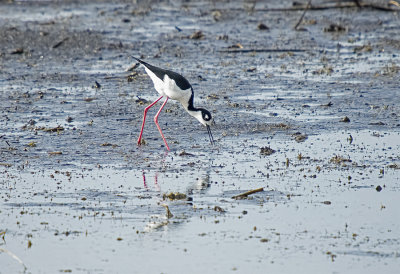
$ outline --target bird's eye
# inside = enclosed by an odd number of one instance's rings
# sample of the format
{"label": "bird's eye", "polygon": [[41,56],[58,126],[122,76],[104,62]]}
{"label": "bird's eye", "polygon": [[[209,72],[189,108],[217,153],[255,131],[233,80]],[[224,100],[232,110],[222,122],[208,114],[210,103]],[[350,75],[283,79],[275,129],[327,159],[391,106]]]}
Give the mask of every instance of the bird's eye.
{"label": "bird's eye", "polygon": [[207,112],[203,112],[202,115],[204,120],[206,121],[210,121],[211,119],[211,114]]}

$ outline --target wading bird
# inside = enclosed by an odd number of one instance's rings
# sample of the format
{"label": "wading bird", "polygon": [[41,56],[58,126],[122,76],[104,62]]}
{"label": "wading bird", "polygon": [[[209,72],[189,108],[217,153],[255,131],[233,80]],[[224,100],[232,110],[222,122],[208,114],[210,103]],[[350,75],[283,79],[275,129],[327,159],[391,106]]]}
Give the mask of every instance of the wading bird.
{"label": "wading bird", "polygon": [[213,146],[214,142],[210,127],[213,123],[213,119],[211,113],[205,109],[194,107],[193,103],[194,99],[194,92],[192,87],[188,80],[179,74],[172,71],[159,68],[149,64],[133,56],[131,56],[144,66],[146,72],[153,82],[154,86],[160,97],[144,109],[144,113],[142,125],[139,137],[137,142],[140,146],[146,117],[148,110],[160,100],[164,97],[166,98],[160,109],[154,117],[154,121],[166,146],[167,149],[170,150],[158,122],[158,117],[169,98],[180,102],[187,112],[194,117],[202,124],[206,126],[210,140],[210,142]]}

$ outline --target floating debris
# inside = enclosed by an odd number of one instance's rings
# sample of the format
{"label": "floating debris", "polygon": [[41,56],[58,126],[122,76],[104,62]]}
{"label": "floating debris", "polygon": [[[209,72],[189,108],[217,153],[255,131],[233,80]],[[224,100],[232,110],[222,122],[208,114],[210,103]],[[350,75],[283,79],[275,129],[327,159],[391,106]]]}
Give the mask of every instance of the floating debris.
{"label": "floating debris", "polygon": [[112,146],[112,144],[110,143],[105,143],[101,144],[101,146]]}
{"label": "floating debris", "polygon": [[269,147],[261,147],[260,152],[261,156],[262,155],[268,156],[271,155],[276,152],[275,150]]}
{"label": "floating debris", "polygon": [[69,39],[68,37],[67,37],[63,39],[58,42],[51,47],[54,49],[60,47],[63,43]]}
{"label": "floating debris", "polygon": [[372,122],[368,124],[370,125],[374,125],[379,126],[387,125],[386,124],[380,121],[376,122]]}
{"label": "floating debris", "polygon": [[349,123],[350,121],[350,119],[346,116],[344,117],[340,120],[340,122]]}
{"label": "floating debris", "polygon": [[174,216],[169,209],[168,205],[163,204],[162,206],[166,209],[166,217],[169,219],[173,217]]}
{"label": "floating debris", "polygon": [[212,15],[214,20],[217,21],[219,21],[221,19],[222,13],[218,10],[216,10],[212,12],[211,15]]}
{"label": "floating debris", "polygon": [[127,80],[128,82],[132,82],[139,74],[139,73],[135,71],[133,72],[129,75],[127,76]]}
{"label": "floating debris", "polygon": [[189,38],[192,39],[196,40],[203,39],[204,37],[204,36],[203,32],[199,30],[200,31],[197,31],[190,35]]}
{"label": "floating debris", "polygon": [[11,50],[11,54],[20,54],[24,53],[24,49],[22,48],[18,48],[16,49],[12,51]]}
{"label": "floating debris", "polygon": [[353,140],[354,140],[352,136],[353,135],[349,135],[349,138],[348,136],[347,141],[349,141],[349,144],[352,144]]}
{"label": "floating debris", "polygon": [[321,75],[325,74],[327,75],[331,75],[333,72],[334,71],[332,66],[325,65],[320,69],[316,70],[312,72],[312,74],[317,75]]}
{"label": "floating debris", "polygon": [[259,30],[269,30],[268,26],[267,26],[263,23],[259,23],[257,27]]}
{"label": "floating debris", "polygon": [[93,88],[100,89],[101,88],[101,84],[96,81],[95,80],[95,84],[91,87]]}
{"label": "floating debris", "polygon": [[169,199],[170,200],[185,200],[187,199],[187,195],[183,193],[175,192],[176,193],[171,192],[168,194],[163,194],[163,200]]}
{"label": "floating debris", "polygon": [[233,196],[232,199],[245,199],[250,195],[256,193],[261,192],[265,189],[263,188],[264,187],[252,190],[242,193],[238,195]]}
{"label": "floating debris", "polygon": [[334,104],[331,102],[329,102],[329,103],[321,105],[323,107],[330,107]]}
{"label": "floating debris", "polygon": [[372,52],[373,50],[372,46],[369,44],[366,45],[358,46],[354,48],[354,53],[368,52]]}
{"label": "floating debris", "polygon": [[243,49],[244,47],[239,43],[232,45],[227,48],[229,49]]}
{"label": "floating debris", "polygon": [[58,126],[53,128],[39,127],[35,128],[36,131],[53,132],[57,132],[64,131],[64,128],[62,126]]}
{"label": "floating debris", "polygon": [[214,211],[224,213],[222,212],[226,212],[227,211],[222,208],[218,206],[215,206],[214,209]]}
{"label": "floating debris", "polygon": [[302,142],[303,142],[308,139],[308,136],[306,134],[302,134],[299,132],[297,132],[292,135],[294,137],[295,141],[299,143]]}
{"label": "floating debris", "polygon": [[142,98],[138,97],[139,98],[135,100],[135,104],[136,103],[140,105],[146,105],[150,103],[151,102],[147,100]]}
{"label": "floating debris", "polygon": [[194,154],[188,153],[187,152],[183,150],[184,151],[182,151],[177,155],[182,156],[194,156]]}
{"label": "floating debris", "polygon": [[206,98],[210,100],[210,99],[215,100],[217,100],[221,98],[216,94],[211,94],[206,97]]}
{"label": "floating debris", "polygon": [[199,81],[207,81],[207,79],[200,75],[197,76],[197,77]]}
{"label": "floating debris", "polygon": [[19,263],[23,266],[24,269],[23,273],[24,272],[28,269],[27,268],[23,262],[20,258],[10,251],[6,249],[0,248],[0,252],[2,252],[8,255]]}
{"label": "floating debris", "polygon": [[347,159],[343,157],[336,155],[330,159],[330,162],[334,163],[339,164],[346,162],[352,162],[352,160],[351,159]]}
{"label": "floating debris", "polygon": [[49,155],[60,155],[63,153],[60,151],[56,151],[52,152],[48,152]]}
{"label": "floating debris", "polygon": [[225,34],[223,35],[219,35],[217,38],[217,40],[222,40],[226,41],[229,40],[229,36]]}
{"label": "floating debris", "polygon": [[343,32],[347,31],[347,28],[344,27],[340,25],[336,24],[330,24],[329,27],[324,28],[324,32]]}
{"label": "floating debris", "polygon": [[85,100],[83,101],[90,102],[91,102],[97,98],[93,97],[88,97],[83,99]]}

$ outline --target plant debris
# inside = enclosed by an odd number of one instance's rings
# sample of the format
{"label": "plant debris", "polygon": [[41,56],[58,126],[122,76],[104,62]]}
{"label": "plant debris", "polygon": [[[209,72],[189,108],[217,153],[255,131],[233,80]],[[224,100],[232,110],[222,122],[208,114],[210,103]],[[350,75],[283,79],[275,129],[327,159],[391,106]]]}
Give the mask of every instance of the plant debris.
{"label": "plant debris", "polygon": [[185,200],[187,199],[187,195],[183,193],[175,192],[176,193],[171,192],[167,194],[163,194],[163,200],[169,199],[170,200]]}
{"label": "plant debris", "polygon": [[259,23],[257,27],[259,30],[269,30],[269,28],[263,23]]}
{"label": "plant debris", "polygon": [[324,28],[324,32],[343,32],[347,31],[347,28],[342,26],[338,24],[333,24],[335,23],[331,24],[327,27]]}
{"label": "plant debris", "polygon": [[168,206],[169,205],[162,204],[162,205],[166,210],[166,217],[169,219],[173,217],[174,216],[171,212]]}
{"label": "plant debris", "polygon": [[345,158],[337,155],[336,155],[330,159],[330,162],[337,164],[339,164],[347,162],[352,162],[352,160],[350,159]]}
{"label": "plant debris", "polygon": [[52,132],[57,132],[64,131],[64,127],[60,126],[56,126],[58,127],[49,128],[43,127],[38,127],[34,129],[37,131]]}
{"label": "plant debris", "polygon": [[263,155],[267,156],[271,155],[276,152],[275,150],[269,147],[261,147],[260,150],[260,154]]}
{"label": "plant debris", "polygon": [[214,209],[214,211],[223,213],[226,212],[224,209],[219,206],[215,206]]}
{"label": "plant debris", "polygon": [[265,189],[263,188],[264,187],[252,190],[236,195],[231,198],[233,199],[245,199],[250,195],[256,193],[261,192]]}
{"label": "plant debris", "polygon": [[340,120],[340,122],[349,123],[350,121],[350,119],[346,116],[344,117]]}
{"label": "plant debris", "polygon": [[12,51],[11,50],[11,54],[20,54],[24,53],[24,49],[22,48],[18,48],[16,49]]}
{"label": "plant debris", "polygon": [[195,32],[189,36],[189,39],[199,40],[204,38],[205,35],[204,35],[202,31],[199,31],[201,30]]}
{"label": "plant debris", "polygon": [[194,156],[194,154],[189,153],[184,150],[183,150],[177,155],[182,156]]}
{"label": "plant debris", "polygon": [[299,143],[302,142],[303,142],[308,139],[308,136],[305,134],[299,133],[301,132],[297,132],[292,135],[294,137],[295,141]]}

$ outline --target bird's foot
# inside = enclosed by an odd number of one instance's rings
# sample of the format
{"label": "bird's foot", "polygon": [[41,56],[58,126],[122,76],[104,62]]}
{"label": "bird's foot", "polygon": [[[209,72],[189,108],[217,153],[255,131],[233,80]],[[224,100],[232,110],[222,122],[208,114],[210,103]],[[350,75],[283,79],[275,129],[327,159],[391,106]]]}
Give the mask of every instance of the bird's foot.
{"label": "bird's foot", "polygon": [[142,138],[140,139],[138,139],[137,144],[139,146],[147,144],[146,143],[146,141]]}

